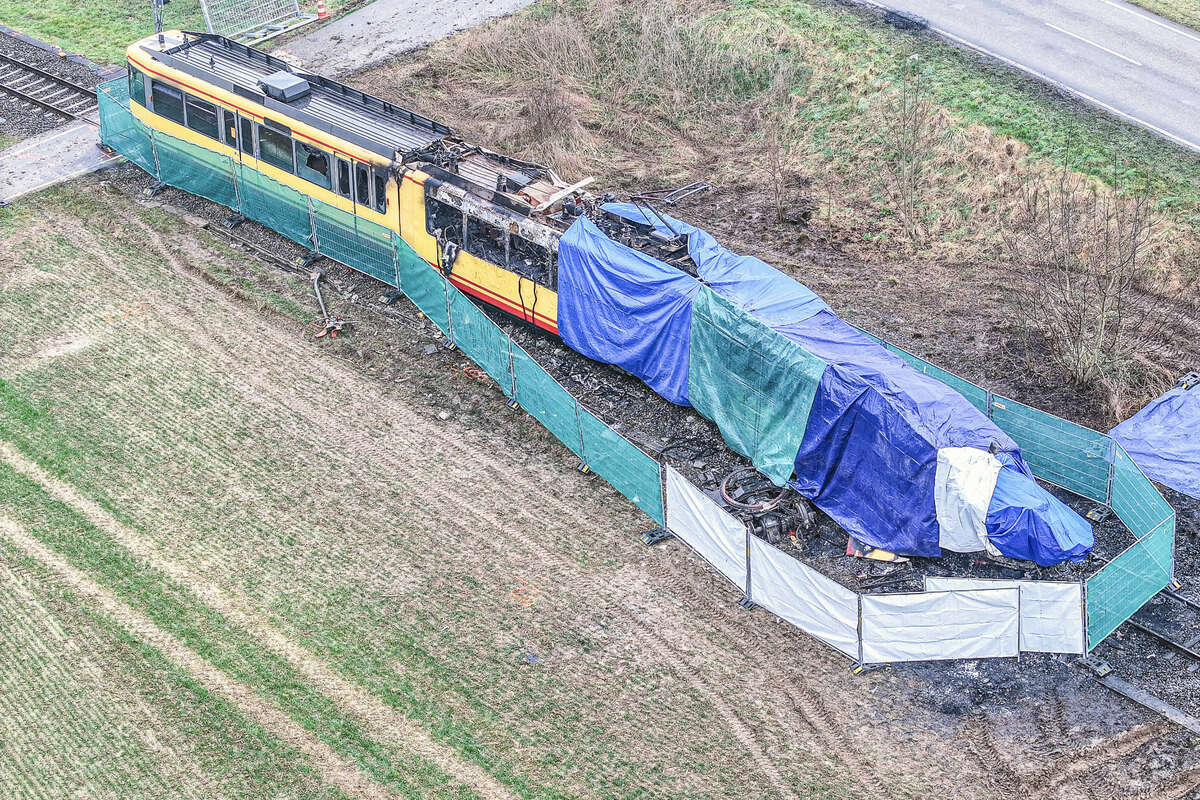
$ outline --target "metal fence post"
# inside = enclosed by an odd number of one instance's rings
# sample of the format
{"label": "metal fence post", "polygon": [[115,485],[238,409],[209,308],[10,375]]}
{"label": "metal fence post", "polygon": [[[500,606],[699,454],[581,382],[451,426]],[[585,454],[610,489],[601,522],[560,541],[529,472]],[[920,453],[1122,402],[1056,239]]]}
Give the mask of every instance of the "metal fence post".
{"label": "metal fence post", "polygon": [[862,594],[856,594],[857,600],[858,615],[856,632],[858,648],[858,665],[862,666],[864,662],[863,627],[863,598]]}
{"label": "metal fence post", "polygon": [[306,204],[310,225],[310,241],[314,252],[320,252],[320,248],[312,197],[305,195]]}
{"label": "metal fence post", "polygon": [[745,546],[746,566],[745,590],[744,593],[745,601],[748,605],[753,603],[751,557],[751,532],[747,525],[746,532]]}
{"label": "metal fence post", "polygon": [[149,137],[151,146],[152,154],[154,158],[155,171],[154,178],[161,182],[161,169],[157,149],[155,133],[153,128],[148,128]]}

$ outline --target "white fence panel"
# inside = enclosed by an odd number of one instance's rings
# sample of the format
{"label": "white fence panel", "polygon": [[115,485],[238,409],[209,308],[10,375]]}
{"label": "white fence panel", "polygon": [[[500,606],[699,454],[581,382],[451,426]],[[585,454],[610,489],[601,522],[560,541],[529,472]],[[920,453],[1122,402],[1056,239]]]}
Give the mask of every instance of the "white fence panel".
{"label": "white fence panel", "polygon": [[884,663],[908,661],[1018,656],[1019,590],[1011,588],[968,591],[867,595],[862,596],[862,635],[864,663]]}
{"label": "white fence panel", "polygon": [[665,516],[667,529],[694,549],[714,567],[744,591],[746,587],[746,528],[742,522],[730,515],[669,465],[666,469],[666,505]]}
{"label": "white fence panel", "polygon": [[934,591],[1008,588],[1017,588],[1020,593],[1020,631],[1019,644],[1021,651],[1080,654],[1084,652],[1082,588],[1080,583],[959,578],[955,577],[926,577],[925,590]]}
{"label": "white fence panel", "polygon": [[750,599],[800,629],[856,660],[858,656],[858,598],[857,594],[782,552],[761,539],[751,536],[750,541],[751,582]]}

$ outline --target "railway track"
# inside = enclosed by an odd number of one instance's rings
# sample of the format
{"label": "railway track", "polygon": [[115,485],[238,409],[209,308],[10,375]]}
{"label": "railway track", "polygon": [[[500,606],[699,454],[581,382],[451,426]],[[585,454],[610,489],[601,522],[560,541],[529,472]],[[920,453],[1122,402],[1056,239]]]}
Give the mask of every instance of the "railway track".
{"label": "railway track", "polygon": [[39,108],[44,112],[68,119],[78,119],[96,124],[90,116],[98,108],[95,89],[80,85],[27,63],[11,53],[0,53],[0,93],[8,94],[18,100]]}
{"label": "railway track", "polygon": [[1195,658],[1200,660],[1200,604],[1193,601],[1171,590],[1164,590],[1161,594],[1163,601],[1148,603],[1128,621],[1131,626],[1160,640],[1174,648]]}

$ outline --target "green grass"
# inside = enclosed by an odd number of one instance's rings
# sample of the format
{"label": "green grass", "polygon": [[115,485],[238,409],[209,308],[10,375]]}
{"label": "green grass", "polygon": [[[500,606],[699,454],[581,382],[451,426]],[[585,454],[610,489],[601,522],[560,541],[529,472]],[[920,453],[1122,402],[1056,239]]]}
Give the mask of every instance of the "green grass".
{"label": "green grass", "polygon": [[[630,533],[646,522],[608,490],[571,471],[536,480],[589,520],[589,536],[581,538],[574,522],[530,514],[545,498],[515,505],[505,476],[535,469],[541,453],[517,463],[492,441],[486,458],[453,452],[458,442],[404,439],[412,421],[390,397],[435,390],[434,368],[413,367],[399,386],[357,381],[317,355],[299,356],[287,337],[243,315],[188,269],[167,263],[143,225],[208,268],[214,256],[195,242],[208,236],[119,197],[65,187],[0,217],[0,236],[54,218],[56,239],[36,235],[12,247],[12,263],[39,265],[14,275],[0,305],[10,335],[0,345],[0,364],[13,374],[0,387],[0,436],[102,506],[177,563],[194,564],[346,679],[358,684],[520,794],[550,800],[578,795],[618,798],[728,796],[744,784],[744,750],[726,727],[711,725],[713,709],[666,666],[633,661],[589,620],[616,601],[603,587],[616,585],[620,569],[643,552]],[[142,561],[27,481],[0,471],[0,492],[34,534],[130,604],[288,714],[378,779],[403,791],[437,796],[436,776],[410,764],[374,731],[357,726],[291,670],[198,600],[197,594]],[[786,775],[818,796],[839,797],[838,776],[790,746]],[[539,583],[552,598],[523,609],[511,597],[517,574]],[[561,563],[504,532],[529,530],[571,566]],[[79,340],[86,348],[45,361],[36,356],[48,345]],[[533,649],[551,664],[532,668],[524,658]],[[587,487],[577,510],[569,487]],[[221,269],[226,281],[238,282],[240,272]],[[569,585],[583,579],[582,598]]]}
{"label": "green grass", "polygon": [[[429,762],[375,740],[315,688],[310,686],[284,659],[262,648],[249,634],[234,627],[195,596],[131,554],[72,509],[47,494],[41,486],[0,463],[0,493],[6,513],[37,537],[166,631],[172,633],[209,662],[282,708],[287,714],[349,760],[357,763],[368,776],[410,798],[440,797],[470,799],[478,795],[452,783]],[[1,436],[9,440],[24,439],[29,431],[12,429],[10,421],[15,418],[27,423],[38,417],[27,402],[14,396],[7,385],[0,384]]]}
{"label": "green grass", "polygon": [[1128,0],[1133,4],[1139,6],[1148,11],[1185,26],[1195,29],[1200,31],[1200,4],[1194,0]]}
{"label": "green grass", "polygon": [[1032,159],[1069,167],[1123,190],[1147,190],[1160,197],[1160,206],[1200,231],[1200,154],[1188,152],[1152,133],[1122,122],[1083,103],[1064,102],[1037,82],[999,66],[993,66],[972,53],[929,36],[906,34],[839,7],[819,2],[776,3],[771,0],[738,0],[737,8],[765,12],[808,43],[812,58],[826,64],[825,79],[806,86],[810,99],[805,105],[807,121],[815,126],[818,144],[824,135],[834,150],[829,157],[854,157],[846,149],[846,142],[871,136],[870,119],[861,113],[863,97],[878,89],[899,84],[901,60],[912,53],[920,57],[938,103],[968,123],[979,123],[1030,146]]}
{"label": "green grass", "polygon": [[[151,2],[109,2],[101,0],[6,0],[1,6],[4,23],[25,33],[71,52],[78,53],[102,65],[124,64],[126,46],[154,32]],[[206,30],[198,0],[173,0],[163,8],[164,28],[198,31]],[[331,0],[326,4],[330,14],[337,14],[354,0]],[[315,0],[304,0],[299,4],[303,13],[315,12]]]}
{"label": "green grass", "polygon": [[[0,609],[6,621],[0,639],[4,667],[0,706],[8,723],[0,749],[0,795],[13,798],[26,796],[176,798],[228,797],[252,799],[285,796],[308,800],[341,800],[345,795],[325,785],[300,753],[243,715],[235,706],[204,688],[155,649],[143,643],[67,585],[47,567],[6,543],[0,543]],[[79,520],[41,496],[29,510],[18,501],[38,494],[35,488],[21,482],[9,471],[0,469],[0,486],[18,493],[4,495],[3,513],[48,513],[41,527],[65,523],[65,531],[79,530]]]}

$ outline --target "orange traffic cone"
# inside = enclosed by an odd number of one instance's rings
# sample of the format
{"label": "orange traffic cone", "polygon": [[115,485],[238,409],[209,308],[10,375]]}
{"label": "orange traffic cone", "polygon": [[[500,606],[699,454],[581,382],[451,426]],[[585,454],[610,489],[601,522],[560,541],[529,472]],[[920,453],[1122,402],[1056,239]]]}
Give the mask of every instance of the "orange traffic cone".
{"label": "orange traffic cone", "polygon": [[323,20],[328,18],[329,14],[326,9],[324,0],[317,0],[317,20]]}

